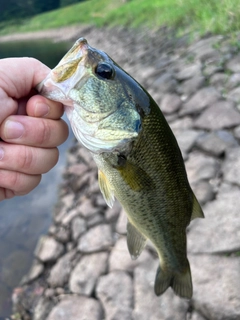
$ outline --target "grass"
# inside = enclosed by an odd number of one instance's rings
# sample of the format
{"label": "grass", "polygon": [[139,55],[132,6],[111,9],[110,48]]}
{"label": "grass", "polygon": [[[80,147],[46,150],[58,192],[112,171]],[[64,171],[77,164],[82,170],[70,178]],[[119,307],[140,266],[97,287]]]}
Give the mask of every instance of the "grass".
{"label": "grass", "polygon": [[187,32],[197,32],[202,35],[207,33],[220,34],[234,33],[240,30],[240,1],[238,0],[143,0],[131,0],[124,2],[121,0],[89,0],[84,2],[35,16],[17,23],[0,24],[0,34],[7,34],[15,32],[23,32],[54,28],[70,25],[79,24],[91,24],[99,27],[104,26],[112,26],[121,25],[136,28],[143,26],[153,29],[162,26],[174,28],[181,34]]}

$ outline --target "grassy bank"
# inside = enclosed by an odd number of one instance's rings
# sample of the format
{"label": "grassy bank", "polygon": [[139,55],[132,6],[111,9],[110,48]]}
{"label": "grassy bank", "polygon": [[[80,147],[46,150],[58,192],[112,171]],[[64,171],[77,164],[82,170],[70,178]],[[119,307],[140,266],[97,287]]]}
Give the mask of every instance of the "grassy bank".
{"label": "grassy bank", "polygon": [[110,26],[121,25],[133,27],[146,26],[150,28],[156,28],[162,26],[175,27],[180,33],[189,32],[198,32],[202,34],[209,32],[219,34],[233,33],[240,30],[240,0],[150,0],[130,0],[125,2],[122,0],[88,0],[88,1],[45,13],[17,23],[5,24],[0,24],[0,34],[6,34],[18,32],[34,31],[38,30],[54,28],[76,24],[90,24],[98,26]]}

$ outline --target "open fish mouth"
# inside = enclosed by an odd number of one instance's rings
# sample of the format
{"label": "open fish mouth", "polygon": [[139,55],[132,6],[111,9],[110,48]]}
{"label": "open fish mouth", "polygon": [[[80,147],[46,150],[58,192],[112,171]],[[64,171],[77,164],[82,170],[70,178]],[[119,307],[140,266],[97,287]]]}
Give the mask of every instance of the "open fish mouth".
{"label": "open fish mouth", "polygon": [[79,63],[86,57],[88,52],[89,46],[85,38],[81,38],[76,41],[74,45],[65,55],[60,61],[57,66],[53,69],[51,71],[48,75],[42,82],[38,84],[36,88],[39,93],[50,99],[57,101],[61,101],[65,105],[72,107],[72,100],[68,98],[69,93],[84,72],[84,60],[82,64]]}

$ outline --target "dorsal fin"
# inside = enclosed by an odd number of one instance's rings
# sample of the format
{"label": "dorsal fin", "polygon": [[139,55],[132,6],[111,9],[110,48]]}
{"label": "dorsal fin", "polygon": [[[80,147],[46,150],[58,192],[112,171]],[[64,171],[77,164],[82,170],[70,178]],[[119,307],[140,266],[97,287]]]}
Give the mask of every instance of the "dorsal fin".
{"label": "dorsal fin", "polygon": [[196,218],[204,218],[204,214],[200,205],[195,195],[193,193],[193,208],[192,212],[191,219],[192,220]]}
{"label": "dorsal fin", "polygon": [[135,226],[128,221],[127,226],[127,241],[128,249],[132,259],[134,260],[137,259],[143,250],[146,244],[147,239],[137,230]]}
{"label": "dorsal fin", "polygon": [[106,177],[101,170],[98,170],[98,180],[100,189],[107,204],[111,209],[113,205],[115,199],[114,198],[114,192],[109,182]]}

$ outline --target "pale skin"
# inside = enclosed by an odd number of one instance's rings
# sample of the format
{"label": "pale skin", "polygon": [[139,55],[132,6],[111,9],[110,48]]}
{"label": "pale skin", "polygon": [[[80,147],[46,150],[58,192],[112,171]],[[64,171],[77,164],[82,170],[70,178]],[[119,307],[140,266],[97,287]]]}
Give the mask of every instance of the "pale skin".
{"label": "pale skin", "polygon": [[0,60],[0,163],[0,201],[11,198],[15,196],[27,194],[39,184],[41,179],[41,175],[49,171],[57,163],[59,154],[57,147],[67,139],[68,133],[68,128],[66,123],[60,119],[63,114],[63,105],[38,95],[34,89],[38,83],[42,81],[50,71],[49,68],[36,59],[30,58],[9,58]]}

